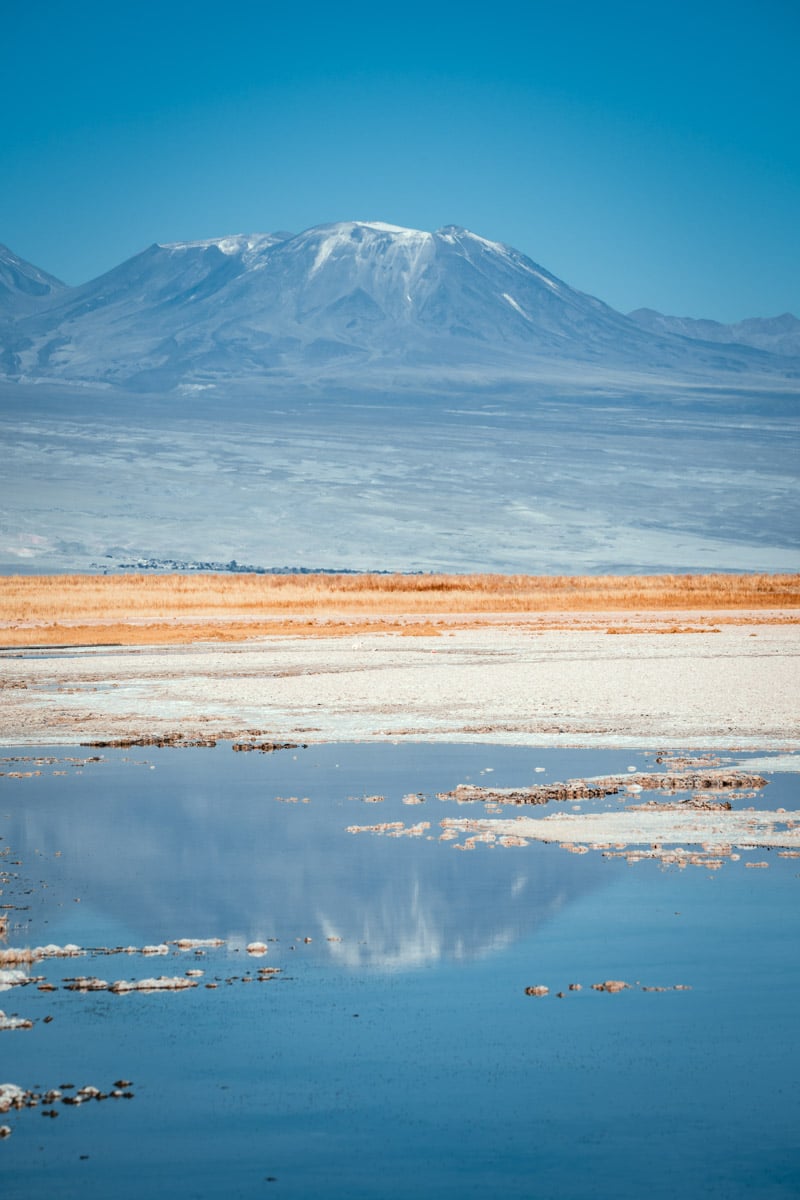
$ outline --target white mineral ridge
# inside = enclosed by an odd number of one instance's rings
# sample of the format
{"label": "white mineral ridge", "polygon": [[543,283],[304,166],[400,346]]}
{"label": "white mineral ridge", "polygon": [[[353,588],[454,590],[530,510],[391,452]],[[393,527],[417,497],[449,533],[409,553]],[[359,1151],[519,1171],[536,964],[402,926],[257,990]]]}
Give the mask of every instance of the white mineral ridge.
{"label": "white mineral ridge", "polygon": [[171,991],[187,990],[198,986],[196,980],[180,976],[172,977],[163,976],[142,979],[137,981],[119,980],[109,985],[108,990],[115,993]]}
{"label": "white mineral ridge", "polygon": [[446,818],[441,823],[444,830],[474,835],[516,836],[526,840],[567,843],[610,843],[628,846],[645,845],[701,845],[707,849],[735,846],[741,848],[768,847],[789,849],[800,847],[800,812],[775,813],[771,811],[691,810],[677,812],[673,809],[662,811],[648,811],[588,814],[584,815],[554,814],[543,818],[519,817],[512,819],[492,819]]}

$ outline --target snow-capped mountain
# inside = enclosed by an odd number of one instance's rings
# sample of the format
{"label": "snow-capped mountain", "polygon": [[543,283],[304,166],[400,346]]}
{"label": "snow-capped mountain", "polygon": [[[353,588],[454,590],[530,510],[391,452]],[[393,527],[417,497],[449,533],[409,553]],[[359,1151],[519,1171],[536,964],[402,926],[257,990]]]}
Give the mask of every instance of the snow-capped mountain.
{"label": "snow-capped mountain", "polygon": [[800,356],[800,320],[788,312],[774,318],[752,318],[728,325],[711,320],[669,316],[647,308],[641,308],[629,313],[629,317],[643,328],[655,334],[674,334],[707,342],[746,346],[785,356]]}
{"label": "snow-capped mountain", "polygon": [[717,348],[646,328],[594,298],[573,289],[517,250],[451,225],[431,234],[375,222],[350,221],[315,227],[300,234],[239,235],[206,241],[155,245],[82,287],[50,291],[45,305],[32,313],[21,312],[3,338],[6,372],[13,377],[96,381],[155,391],[234,379],[314,380],[323,377],[339,380],[376,371],[413,372],[418,379],[486,372],[522,379],[568,364],[585,372],[593,367],[654,372],[669,370],[750,372],[769,369],[770,358],[750,349]]}
{"label": "snow-capped mountain", "polygon": [[650,328],[577,291],[511,247],[450,226],[430,234],[374,222],[345,222],[306,230],[153,246],[91,282],[70,289],[9,254],[2,258],[6,318],[0,317],[0,413],[4,486],[0,531],[0,570],[91,570],[144,560],[336,569],[493,570],[505,572],[798,569],[797,388],[800,358],[687,336],[689,329]]}

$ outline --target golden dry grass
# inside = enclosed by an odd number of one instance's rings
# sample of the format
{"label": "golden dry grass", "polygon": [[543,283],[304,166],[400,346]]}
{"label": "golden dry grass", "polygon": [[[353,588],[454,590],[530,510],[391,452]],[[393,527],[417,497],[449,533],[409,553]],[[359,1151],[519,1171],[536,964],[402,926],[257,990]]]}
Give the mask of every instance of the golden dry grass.
{"label": "golden dry grass", "polygon": [[521,575],[321,575],[283,576],[201,575],[41,576],[0,577],[0,643],[6,645],[192,642],[200,639],[231,641],[271,634],[342,636],[365,630],[436,634],[444,620],[456,614],[470,618],[473,625],[503,614],[516,622],[549,614],[572,614],[688,611],[712,613],[744,611],[800,609],[800,575],[525,576]]}

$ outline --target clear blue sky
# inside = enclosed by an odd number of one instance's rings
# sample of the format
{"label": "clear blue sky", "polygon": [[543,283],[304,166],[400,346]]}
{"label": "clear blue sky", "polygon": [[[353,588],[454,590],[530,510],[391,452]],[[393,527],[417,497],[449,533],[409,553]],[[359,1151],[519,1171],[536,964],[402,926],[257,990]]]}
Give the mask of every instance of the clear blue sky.
{"label": "clear blue sky", "polygon": [[156,241],[185,240],[237,232],[291,230],[337,219],[375,219],[430,230],[452,222],[517,247],[570,283],[622,309],[647,306],[671,313],[728,320],[800,310],[800,3],[796,0],[548,0],[407,4],[222,2],[5,0],[0,28],[0,242],[70,283],[82,283]]}

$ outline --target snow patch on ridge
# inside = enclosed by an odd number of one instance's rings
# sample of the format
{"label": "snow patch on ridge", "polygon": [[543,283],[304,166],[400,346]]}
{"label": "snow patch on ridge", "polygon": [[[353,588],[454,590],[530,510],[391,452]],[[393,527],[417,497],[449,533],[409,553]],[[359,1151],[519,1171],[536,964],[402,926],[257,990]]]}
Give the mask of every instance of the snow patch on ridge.
{"label": "snow patch on ridge", "polygon": [[482,237],[467,230],[463,230],[461,235],[478,243],[484,247],[495,253],[508,257],[507,247],[502,244]]}
{"label": "snow patch on ridge", "polygon": [[227,256],[238,254],[261,249],[282,239],[272,234],[256,234],[242,235],[230,235],[220,238],[201,239],[192,241],[169,243],[159,243],[160,248],[174,253],[189,249],[205,249],[216,247]]}
{"label": "snow patch on ridge", "polygon": [[344,222],[328,228],[319,242],[314,262],[309,273],[309,278],[313,278],[337,251],[348,248],[352,251],[355,231],[366,231],[380,235],[390,235],[388,248],[384,238],[367,238],[357,247],[355,256],[357,263],[372,260],[379,256],[393,263],[396,259],[401,258],[400,270],[407,276],[413,275],[422,253],[432,242],[432,235],[426,232],[399,227],[380,222]]}
{"label": "snow patch on ridge", "polygon": [[381,232],[386,232],[402,236],[409,236],[416,239],[420,237],[429,238],[431,234],[405,227],[401,227],[383,222],[371,221],[360,223],[364,227],[369,228]]}
{"label": "snow patch on ridge", "polygon": [[515,258],[515,262],[518,267],[534,277],[557,293],[560,290],[557,282],[545,274],[523,259]]}
{"label": "snow patch on ridge", "polygon": [[468,240],[476,243],[483,248],[506,259],[513,259],[508,246],[485,238],[459,226],[449,225],[437,231],[436,236],[449,244],[454,245],[461,241]]}
{"label": "snow patch on ridge", "polygon": [[505,292],[501,294],[503,299],[504,299],[522,316],[527,320],[530,319],[527,314],[513,297]]}

